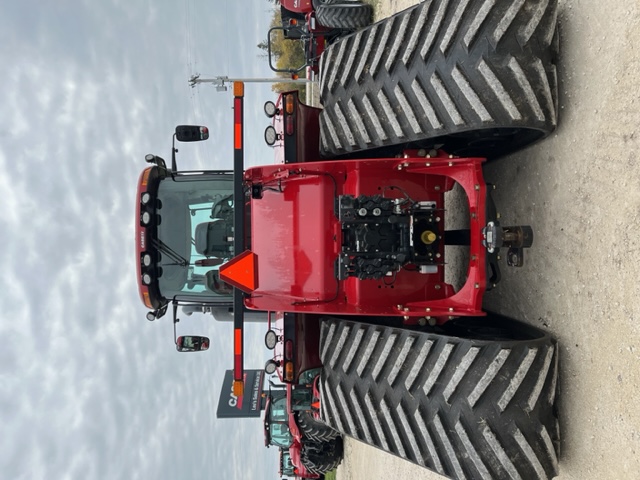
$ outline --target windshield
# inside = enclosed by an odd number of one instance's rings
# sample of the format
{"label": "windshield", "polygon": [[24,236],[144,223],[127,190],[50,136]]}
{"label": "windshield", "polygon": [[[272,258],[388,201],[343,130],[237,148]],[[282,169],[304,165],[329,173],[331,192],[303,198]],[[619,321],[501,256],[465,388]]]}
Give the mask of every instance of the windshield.
{"label": "windshield", "polygon": [[292,436],[289,429],[288,425],[284,423],[274,423],[269,426],[271,440],[271,444],[280,447],[288,448],[292,442]]}
{"label": "windshield", "polygon": [[288,448],[292,442],[292,436],[287,424],[288,418],[286,407],[286,397],[281,397],[283,398],[274,399],[270,406],[268,414],[270,439],[272,445]]}
{"label": "windshield", "polygon": [[281,450],[281,475],[293,476],[295,474],[293,464],[292,466],[290,455],[288,451]]}
{"label": "windshield", "polygon": [[232,176],[193,174],[166,178],[159,184],[157,197],[158,201],[157,207],[158,221],[156,247],[159,253],[158,265],[162,272],[158,279],[160,292],[166,298],[207,302],[228,301],[233,289],[219,279],[218,269],[220,264],[233,257],[233,187]]}
{"label": "windshield", "polygon": [[269,414],[269,420],[272,422],[283,421],[287,421],[286,401],[286,397],[283,397],[276,400],[272,403],[271,408]]}

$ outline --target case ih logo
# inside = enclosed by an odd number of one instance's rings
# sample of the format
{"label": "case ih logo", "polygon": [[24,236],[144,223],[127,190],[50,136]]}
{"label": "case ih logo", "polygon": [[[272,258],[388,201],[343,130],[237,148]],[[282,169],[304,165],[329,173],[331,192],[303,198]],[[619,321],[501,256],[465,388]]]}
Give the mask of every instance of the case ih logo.
{"label": "case ih logo", "polygon": [[142,230],[140,232],[140,244],[141,250],[144,250],[145,248],[145,232],[146,231]]}
{"label": "case ih logo", "polygon": [[232,386],[233,382],[233,370],[227,370],[223,381],[216,417],[221,418],[259,417],[262,409],[262,396],[261,398],[264,370],[245,370],[244,375],[245,388],[243,396],[238,397],[233,394]]}

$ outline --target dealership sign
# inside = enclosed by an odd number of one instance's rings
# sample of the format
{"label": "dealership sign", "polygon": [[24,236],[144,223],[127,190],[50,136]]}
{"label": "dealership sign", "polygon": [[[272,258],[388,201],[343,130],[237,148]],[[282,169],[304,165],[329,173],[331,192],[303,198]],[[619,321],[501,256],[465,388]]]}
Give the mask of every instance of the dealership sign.
{"label": "dealership sign", "polygon": [[240,396],[233,395],[233,370],[226,370],[224,378],[216,416],[222,418],[259,417],[262,409],[262,387],[264,370],[244,370],[244,395]]}

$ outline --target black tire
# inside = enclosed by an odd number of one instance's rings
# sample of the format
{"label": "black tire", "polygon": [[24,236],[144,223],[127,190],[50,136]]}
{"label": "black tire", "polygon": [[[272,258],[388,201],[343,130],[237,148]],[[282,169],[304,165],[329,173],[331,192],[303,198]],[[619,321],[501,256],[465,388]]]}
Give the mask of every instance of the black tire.
{"label": "black tire", "polygon": [[[483,319],[459,323],[458,337],[333,319],[323,321],[321,329],[321,346],[323,369],[321,380],[321,414],[324,421],[345,435],[351,436],[451,478],[553,478],[558,472],[559,427],[555,409],[558,365],[557,343],[543,331],[512,321],[507,325],[500,319],[486,319],[489,329],[475,324]],[[475,336],[479,331],[481,339],[465,338]]]}
{"label": "black tire", "polygon": [[321,59],[320,97],[324,108],[320,118],[322,155],[328,158],[379,148],[375,155],[397,153],[398,146],[427,148],[441,144],[452,154],[493,158],[512,152],[546,136],[555,129],[557,122],[556,45],[553,40],[557,21],[557,1],[524,0],[519,2],[497,0],[493,3],[476,0],[433,0],[416,6],[342,39],[329,47]]}
{"label": "black tire", "polygon": [[312,2],[314,9],[316,9],[322,6],[327,5],[334,4],[339,2],[342,0],[312,0]]}
{"label": "black tire", "polygon": [[341,435],[338,432],[312,416],[310,412],[298,412],[296,416],[298,425],[303,434],[304,437],[312,441],[321,443],[333,440]]}
{"label": "black tire", "polygon": [[339,437],[333,440],[325,442],[305,442],[302,449],[301,456],[301,461],[303,465],[309,472],[317,474],[324,474],[333,470],[339,465],[342,460],[343,454],[343,445],[342,438]]}
{"label": "black tire", "polygon": [[361,29],[371,24],[373,11],[371,6],[367,4],[357,3],[334,3],[323,5],[316,7],[316,19],[322,25],[328,28],[347,30],[356,30]]}

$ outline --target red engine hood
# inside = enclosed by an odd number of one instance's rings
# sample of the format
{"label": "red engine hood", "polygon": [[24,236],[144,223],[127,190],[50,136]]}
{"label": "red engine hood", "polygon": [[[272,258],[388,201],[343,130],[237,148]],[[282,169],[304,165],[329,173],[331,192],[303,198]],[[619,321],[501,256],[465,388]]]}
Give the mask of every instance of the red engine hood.
{"label": "red engine hood", "polygon": [[[426,314],[444,320],[452,316],[481,315],[482,295],[486,287],[486,249],[483,244],[482,229],[487,224],[486,207],[487,190],[482,175],[482,158],[451,158],[443,152],[436,158],[412,157],[409,152],[401,158],[325,161],[256,167],[246,171],[244,179],[252,192],[251,209],[251,249],[257,259],[257,282],[244,303],[248,308],[267,311],[328,314],[388,315],[418,318]],[[334,267],[342,249],[342,226],[336,217],[334,201],[339,195],[368,196],[384,193],[389,198],[410,198],[415,202],[434,202],[437,209],[444,212],[444,193],[452,188],[457,181],[466,193],[470,215],[470,260],[465,284],[457,292],[444,281],[444,241],[439,244],[440,263],[436,271],[421,273],[414,269],[400,269],[394,279],[360,280],[355,275],[338,281]],[[445,231],[444,219],[440,217],[438,231]]]}
{"label": "red engine hood", "polygon": [[339,250],[340,240],[340,228],[334,213],[334,200],[338,186],[333,172],[317,172],[310,168],[305,171],[298,170],[293,174],[286,166],[249,169],[244,176],[246,180],[264,185],[262,198],[251,200],[251,250],[257,255],[258,269],[258,287],[252,294],[253,308],[279,310],[277,303],[283,303],[283,307],[292,303],[325,302],[336,297],[339,286],[334,274],[334,261]]}

